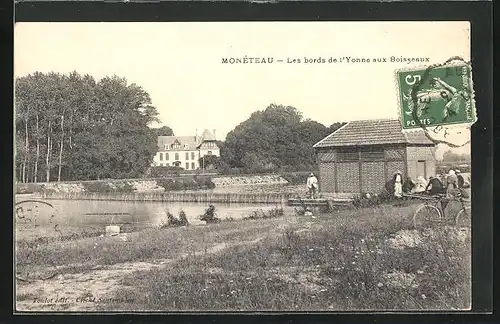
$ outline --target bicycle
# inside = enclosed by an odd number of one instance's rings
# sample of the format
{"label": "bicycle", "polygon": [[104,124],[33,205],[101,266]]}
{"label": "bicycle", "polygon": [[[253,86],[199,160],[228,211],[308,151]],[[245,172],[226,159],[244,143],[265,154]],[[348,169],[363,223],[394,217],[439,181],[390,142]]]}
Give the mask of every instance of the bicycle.
{"label": "bicycle", "polygon": [[421,199],[426,201],[417,208],[413,215],[413,224],[415,228],[428,227],[435,224],[438,225],[445,224],[450,218],[446,218],[443,202],[447,206],[454,201],[460,202],[461,206],[455,217],[451,219],[455,226],[460,227],[471,227],[471,207],[467,204],[462,195],[458,195],[457,199],[448,199],[445,194],[440,194],[429,196],[414,194],[407,194],[404,196]]}

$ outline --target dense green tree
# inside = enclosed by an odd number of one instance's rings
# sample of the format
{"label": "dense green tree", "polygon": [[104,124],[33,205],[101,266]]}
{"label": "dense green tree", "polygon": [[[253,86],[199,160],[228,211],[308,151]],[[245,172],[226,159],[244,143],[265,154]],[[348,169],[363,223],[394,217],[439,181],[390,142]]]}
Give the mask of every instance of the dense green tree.
{"label": "dense green tree", "polygon": [[204,155],[206,156],[200,158],[198,162],[199,162],[200,169],[204,170],[217,169],[219,168],[220,164],[220,159],[218,156],[214,155]]}
{"label": "dense green tree", "polygon": [[15,88],[15,112],[16,142],[15,161],[18,181],[28,182],[32,181],[36,182],[43,178],[44,181],[134,177],[140,176],[149,166],[156,151],[156,134],[148,127],[152,123],[158,121],[156,108],[152,106],[149,94],[136,84],[128,84],[126,79],[115,76],[103,78],[97,82],[92,76],[79,74],[75,72],[65,75],[54,73],[37,73],[17,78]]}
{"label": "dense green tree", "polygon": [[293,107],[272,104],[264,110],[255,112],[248,119],[237,126],[233,131],[229,132],[224,143],[220,143],[221,149],[222,164],[244,169],[251,172],[271,170],[278,168],[299,169],[307,169],[316,166],[315,155],[313,145],[332,132],[339,128],[344,123],[336,123],[328,127],[309,119],[304,120],[300,111]]}
{"label": "dense green tree", "polygon": [[155,136],[174,136],[174,132],[173,131],[170,127],[166,126],[161,126],[163,127],[156,128],[152,128],[153,132],[154,132]]}

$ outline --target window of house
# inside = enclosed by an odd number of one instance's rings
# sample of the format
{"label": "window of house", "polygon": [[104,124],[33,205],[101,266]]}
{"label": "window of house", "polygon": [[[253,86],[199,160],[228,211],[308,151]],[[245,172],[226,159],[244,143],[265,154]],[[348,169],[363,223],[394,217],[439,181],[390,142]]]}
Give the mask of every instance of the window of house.
{"label": "window of house", "polygon": [[184,144],[184,149],[188,149],[190,147],[186,144]]}
{"label": "window of house", "polygon": [[169,150],[169,147],[166,143],[164,146],[164,150]]}
{"label": "window of house", "polygon": [[208,155],[212,155],[212,151],[208,151],[207,154]]}
{"label": "window of house", "polygon": [[193,152],[191,152],[191,160],[195,160],[195,153]]}
{"label": "window of house", "polygon": [[165,160],[167,160],[168,162],[169,158],[169,154],[167,153],[165,153]]}
{"label": "window of house", "polygon": [[185,155],[185,159],[188,160],[189,160],[189,152],[186,152]]}
{"label": "window of house", "polygon": [[359,160],[359,154],[357,150],[355,149],[340,149],[337,154],[337,158],[338,162],[355,162]]}
{"label": "window of house", "polygon": [[159,153],[159,160],[162,161],[163,159],[163,153]]}
{"label": "window of house", "polygon": [[179,160],[179,153],[175,153],[175,160]]}
{"label": "window of house", "polygon": [[193,161],[191,164],[191,169],[195,169],[195,164]]}
{"label": "window of house", "polygon": [[190,163],[186,162],[186,170],[189,169],[189,164]]}
{"label": "window of house", "polygon": [[169,164],[170,163],[165,163],[165,167],[166,165],[168,168]]}
{"label": "window of house", "polygon": [[162,167],[163,165],[163,163],[159,163],[159,166]]}

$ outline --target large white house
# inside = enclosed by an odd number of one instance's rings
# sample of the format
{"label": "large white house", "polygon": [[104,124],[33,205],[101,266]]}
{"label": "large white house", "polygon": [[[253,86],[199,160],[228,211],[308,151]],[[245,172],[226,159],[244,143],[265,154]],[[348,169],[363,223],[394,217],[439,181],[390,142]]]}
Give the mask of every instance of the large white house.
{"label": "large white house", "polygon": [[200,158],[209,155],[220,156],[220,150],[216,143],[215,129],[213,133],[206,129],[201,136],[158,136],[158,151],[154,157],[152,166],[175,166],[183,168],[186,170],[196,170],[200,168]]}

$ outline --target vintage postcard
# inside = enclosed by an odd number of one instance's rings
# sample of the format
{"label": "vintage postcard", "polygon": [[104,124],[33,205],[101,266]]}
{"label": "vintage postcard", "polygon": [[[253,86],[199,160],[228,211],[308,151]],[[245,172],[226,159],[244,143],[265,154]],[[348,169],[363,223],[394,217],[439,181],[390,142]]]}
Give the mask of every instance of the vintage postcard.
{"label": "vintage postcard", "polygon": [[[477,120],[469,22],[406,22],[307,22],[19,23],[15,24],[15,230],[15,308],[17,312],[215,312],[404,311],[471,310],[471,155],[470,128]],[[425,34],[425,41],[413,37]]]}

